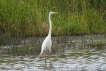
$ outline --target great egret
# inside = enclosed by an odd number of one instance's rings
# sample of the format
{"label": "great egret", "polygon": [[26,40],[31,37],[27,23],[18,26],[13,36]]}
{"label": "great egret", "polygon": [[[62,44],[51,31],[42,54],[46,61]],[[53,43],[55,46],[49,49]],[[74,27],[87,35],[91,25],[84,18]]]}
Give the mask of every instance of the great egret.
{"label": "great egret", "polygon": [[58,12],[51,12],[53,11],[49,12],[49,26],[50,26],[49,30],[48,35],[44,40],[41,47],[41,51],[40,56],[42,56],[44,52],[47,53],[47,52],[50,53],[51,51],[52,43],[51,36],[52,28],[51,15],[54,14],[58,14]]}

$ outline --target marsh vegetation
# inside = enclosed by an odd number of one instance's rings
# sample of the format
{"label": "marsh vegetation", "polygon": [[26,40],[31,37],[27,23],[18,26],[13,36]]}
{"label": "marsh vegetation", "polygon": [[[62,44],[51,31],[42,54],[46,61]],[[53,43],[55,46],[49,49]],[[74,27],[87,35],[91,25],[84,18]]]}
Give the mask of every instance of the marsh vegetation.
{"label": "marsh vegetation", "polygon": [[106,1],[104,0],[95,0],[97,1],[91,0],[48,0],[50,1],[46,0],[0,0],[0,34],[2,34],[10,36],[16,36],[14,37],[21,36],[43,36],[47,35],[48,29],[48,13],[51,11],[56,11],[60,13],[59,15],[55,16],[54,15],[52,19],[53,23],[53,32],[52,34],[56,36],[63,35],[70,35],[87,34],[105,34],[106,32]]}

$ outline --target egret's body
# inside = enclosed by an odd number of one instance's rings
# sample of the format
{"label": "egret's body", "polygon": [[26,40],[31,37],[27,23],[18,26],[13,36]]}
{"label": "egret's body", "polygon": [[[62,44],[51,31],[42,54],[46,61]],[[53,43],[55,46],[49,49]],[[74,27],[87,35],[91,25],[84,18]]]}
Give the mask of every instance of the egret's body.
{"label": "egret's body", "polygon": [[40,55],[42,56],[43,52],[47,53],[48,51],[50,54],[52,45],[51,36],[47,36],[43,42],[42,45],[41,51]]}
{"label": "egret's body", "polygon": [[41,55],[45,52],[46,54],[47,52],[50,53],[51,51],[52,43],[51,36],[52,28],[51,15],[53,14],[57,14],[57,12],[50,12],[49,15],[49,26],[50,26],[48,35],[45,39],[42,44],[40,56],[43,56]]}

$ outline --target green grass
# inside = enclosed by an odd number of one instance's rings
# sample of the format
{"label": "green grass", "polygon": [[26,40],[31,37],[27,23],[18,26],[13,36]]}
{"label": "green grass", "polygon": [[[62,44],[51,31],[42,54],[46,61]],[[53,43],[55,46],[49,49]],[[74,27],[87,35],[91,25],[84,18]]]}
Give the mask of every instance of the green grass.
{"label": "green grass", "polygon": [[38,47],[33,47],[35,46],[31,47],[25,46],[21,47],[17,47],[13,46],[15,47],[4,48],[0,48],[2,49],[2,55],[0,56],[7,56],[5,55],[9,56],[7,55],[16,56],[22,56],[29,55],[27,56],[34,55],[35,56],[39,54],[40,52],[40,46]]}
{"label": "green grass", "polygon": [[57,15],[52,16],[53,26],[53,30],[52,34],[56,36],[63,35],[72,35],[89,34],[105,34],[106,32],[106,1],[104,0],[95,0],[97,1],[91,0],[0,0],[0,34],[4,34],[10,36],[43,36],[47,35],[48,31],[48,14],[51,10],[59,12],[59,14]]}
{"label": "green grass", "polygon": [[103,43],[99,42],[101,43],[96,43],[88,44],[88,46],[91,46],[89,47],[94,48],[100,50],[105,49],[106,43]]}

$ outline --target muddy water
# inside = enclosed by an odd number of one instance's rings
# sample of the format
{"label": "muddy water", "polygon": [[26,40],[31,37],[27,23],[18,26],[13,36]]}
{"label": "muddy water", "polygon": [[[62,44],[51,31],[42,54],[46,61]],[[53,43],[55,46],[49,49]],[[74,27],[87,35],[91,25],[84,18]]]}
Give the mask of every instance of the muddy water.
{"label": "muddy water", "polygon": [[[33,55],[29,55],[28,57],[27,53],[25,56],[20,55],[18,56],[14,56],[2,53],[2,56],[0,58],[0,71],[106,71],[106,48],[105,50],[106,44],[106,39],[104,35],[95,35],[97,36],[91,35],[93,36],[80,36],[62,37],[54,37],[52,38],[53,42],[53,49],[52,54],[50,58],[46,57],[46,62],[45,64],[45,59],[44,57],[38,58],[37,56],[39,53],[35,56]],[[34,45],[35,47],[39,45],[39,48],[44,38],[37,38],[37,39],[35,42],[34,39],[27,39],[27,42],[25,39],[24,46],[22,41],[21,39],[21,43],[19,43],[18,47],[29,46],[33,47]],[[2,46],[2,49],[7,47],[7,45],[6,46]],[[9,48],[11,46],[9,45],[8,45]],[[31,42],[32,41],[34,42]]]}

